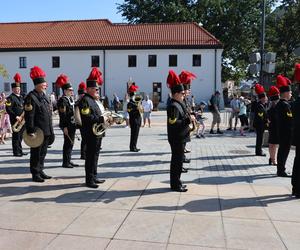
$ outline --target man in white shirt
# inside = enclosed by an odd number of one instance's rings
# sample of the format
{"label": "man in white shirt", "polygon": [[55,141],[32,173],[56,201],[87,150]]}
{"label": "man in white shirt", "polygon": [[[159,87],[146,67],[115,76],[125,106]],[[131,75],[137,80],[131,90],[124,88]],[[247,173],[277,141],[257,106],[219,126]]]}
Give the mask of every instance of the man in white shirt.
{"label": "man in white shirt", "polygon": [[146,120],[148,119],[148,124],[150,128],[151,126],[151,113],[153,109],[153,102],[150,100],[148,95],[146,95],[145,100],[142,101],[142,105],[144,113],[143,114],[144,125],[143,126],[147,125],[146,124]]}

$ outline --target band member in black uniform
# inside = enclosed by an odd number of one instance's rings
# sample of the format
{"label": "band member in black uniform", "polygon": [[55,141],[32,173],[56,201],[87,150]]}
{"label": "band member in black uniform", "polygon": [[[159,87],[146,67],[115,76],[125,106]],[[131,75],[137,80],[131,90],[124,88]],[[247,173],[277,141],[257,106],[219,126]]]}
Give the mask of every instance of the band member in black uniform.
{"label": "band member in black uniform", "polygon": [[279,145],[277,157],[277,176],[282,177],[290,177],[290,175],[285,172],[286,168],[285,167],[286,161],[290,151],[292,136],[292,129],[293,115],[291,111],[291,107],[288,101],[291,99],[291,89],[289,84],[290,80],[281,75],[278,75],[276,85],[280,91],[280,100],[276,106],[276,110],[278,123],[278,131]]}
{"label": "band member in black uniform", "polygon": [[[80,159],[83,159],[83,161],[86,157],[86,143],[85,139],[82,135],[82,124],[77,124],[78,128],[79,127],[81,135],[81,148],[80,150],[81,154]],[[78,107],[79,102],[86,92],[86,88],[87,88],[85,83],[83,82],[81,82],[78,87],[78,98],[75,104],[75,108]]]}
{"label": "band member in black uniform", "polygon": [[293,139],[292,143],[296,148],[295,153],[295,157],[293,166],[292,179],[292,195],[296,195],[296,198],[300,198],[300,64],[295,64],[294,80],[297,84],[298,96],[294,103],[292,105],[292,109],[294,121],[293,126]]}
{"label": "band member in black uniform", "polygon": [[127,109],[129,116],[129,120],[131,132],[130,141],[130,151],[135,152],[139,152],[140,150],[137,146],[137,142],[140,128],[141,124],[141,112],[140,114],[141,108],[141,97],[135,95],[137,91],[138,87],[134,82],[129,88],[130,101],[127,105]]}
{"label": "band member in black uniform", "polygon": [[[185,93],[183,102],[185,106],[185,111],[187,114],[187,115],[192,117],[193,115],[195,118],[194,112],[193,114],[192,109],[188,99],[191,93],[191,82],[197,77],[192,73],[184,70],[180,73],[179,77],[182,85],[183,85]],[[186,143],[191,141],[190,133],[188,133],[185,139],[184,152],[185,153],[189,153],[192,152],[186,148]],[[185,155],[183,157],[183,162],[186,163],[190,163],[190,159],[187,159]],[[188,169],[183,167],[182,170],[183,172],[187,172],[189,170]]]}
{"label": "band member in black uniform", "polygon": [[41,129],[44,135],[44,139],[41,145],[30,150],[30,169],[32,176],[32,180],[36,182],[44,182],[44,179],[49,179],[52,177],[45,174],[44,169],[44,163],[45,157],[47,153],[47,148],[49,144],[53,143],[54,139],[54,135],[52,123],[52,114],[50,105],[51,105],[50,101],[45,93],[48,85],[45,79],[45,74],[41,68],[35,66],[31,69],[30,76],[32,79],[35,86],[35,89],[28,94],[25,99],[24,105],[25,113],[25,126],[28,134],[34,138],[37,128]]}
{"label": "band member in black uniform", "polygon": [[87,88],[86,93],[80,100],[78,104],[79,105],[81,121],[82,121],[82,135],[86,142],[85,175],[86,173],[86,186],[92,188],[98,188],[98,184],[105,182],[97,178],[97,168],[99,155],[102,139],[103,134],[98,133],[94,126],[107,123],[107,118],[103,116],[104,108],[100,100],[99,92],[99,88],[103,83],[101,72],[97,68],[93,68],[87,81]]}
{"label": "band member in black uniform", "polygon": [[278,136],[277,121],[276,106],[279,101],[279,93],[280,95],[279,89],[275,86],[271,86],[268,93],[270,101],[271,101],[270,106],[267,112],[268,120],[268,126],[269,136],[268,140],[269,146],[269,152],[270,156],[269,161],[269,165],[277,165],[276,160],[276,153],[278,142]]}
{"label": "band member in black uniform", "polygon": [[258,96],[258,102],[255,109],[254,124],[254,125],[256,132],[256,147],[255,154],[258,156],[266,156],[266,155],[262,150],[263,138],[264,132],[267,126],[267,117],[266,104],[268,100],[264,89],[262,85],[256,83],[255,87],[255,91]]}
{"label": "band member in black uniform", "polygon": [[170,166],[170,186],[173,191],[182,192],[186,192],[187,190],[186,186],[182,184],[180,179],[182,171],[185,140],[190,131],[189,126],[191,121],[185,110],[185,106],[183,102],[185,92],[182,84],[180,84],[180,79],[173,70],[170,70],[167,80],[167,84],[171,91],[172,97],[169,104],[167,108],[167,125],[168,141],[170,145],[172,153],[171,161]]}
{"label": "band member in black uniform", "polygon": [[12,136],[12,143],[13,155],[17,157],[22,157],[23,155],[27,155],[27,153],[23,153],[22,147],[21,142],[22,144],[22,137],[24,129],[24,126],[21,124],[24,123],[24,106],[23,108],[24,101],[22,96],[20,93],[21,76],[18,72],[14,77],[15,82],[11,84],[12,91],[11,95],[7,97],[6,106],[6,110],[9,115],[12,127],[17,124],[16,128],[17,132],[13,127]]}
{"label": "band member in black uniform", "polygon": [[74,143],[76,128],[74,113],[74,108],[75,103],[74,99],[73,88],[67,76],[62,74],[56,79],[56,85],[62,88],[63,92],[63,96],[58,100],[57,104],[59,115],[60,120],[59,121],[59,127],[62,129],[64,137],[63,152],[63,161],[62,168],[72,168],[79,165],[72,162],[71,160],[71,156]]}

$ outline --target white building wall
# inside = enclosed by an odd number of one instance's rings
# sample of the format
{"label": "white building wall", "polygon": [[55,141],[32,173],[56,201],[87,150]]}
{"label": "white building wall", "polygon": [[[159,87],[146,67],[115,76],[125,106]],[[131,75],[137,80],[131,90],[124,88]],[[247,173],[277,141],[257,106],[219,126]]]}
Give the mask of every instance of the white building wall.
{"label": "white building wall", "polygon": [[[130,77],[140,87],[140,91],[149,94],[153,92],[152,85],[153,82],[162,82],[162,101],[166,101],[169,90],[166,85],[166,80],[169,69],[173,69],[178,74],[184,69],[192,72],[198,76],[192,83],[192,94],[196,97],[196,101],[204,100],[208,100],[215,89],[221,90],[221,60],[222,50],[206,49],[179,49],[173,50],[162,49],[160,50],[106,50],[104,54],[104,50],[66,51],[10,52],[0,52],[0,64],[3,64],[11,77],[7,80],[0,77],[1,83],[8,81],[12,83],[14,74],[18,71],[22,76],[22,81],[27,83],[28,92],[33,88],[33,83],[29,76],[30,68],[36,65],[42,68],[46,73],[46,79],[49,84],[48,94],[52,91],[52,82],[54,82],[59,74],[63,73],[68,75],[76,91],[79,83],[87,78],[91,70],[91,55],[100,55],[100,70],[104,73],[105,87],[106,94],[111,100],[113,93],[117,93],[122,100],[126,92],[126,84]],[[192,67],[192,58],[193,54],[201,54],[201,67]],[[128,55],[137,55],[137,67],[132,68],[128,67]],[[157,67],[148,67],[148,55],[157,55]],[[169,55],[177,54],[178,67],[169,67]],[[60,56],[60,68],[52,68],[52,56]],[[27,68],[23,69],[19,68],[19,57],[23,56],[27,58]],[[3,92],[3,83],[0,89]],[[105,72],[104,69],[104,59],[105,61]],[[105,88],[102,87],[102,94]]]}

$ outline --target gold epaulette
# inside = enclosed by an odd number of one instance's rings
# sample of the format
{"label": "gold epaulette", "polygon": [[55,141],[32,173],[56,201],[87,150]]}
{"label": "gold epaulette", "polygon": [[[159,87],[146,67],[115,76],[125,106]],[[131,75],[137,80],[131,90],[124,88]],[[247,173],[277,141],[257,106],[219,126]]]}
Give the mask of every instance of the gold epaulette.
{"label": "gold epaulette", "polygon": [[174,119],[170,118],[168,119],[168,123],[172,125],[172,124],[176,123],[177,119],[178,118],[172,118]]}
{"label": "gold epaulette", "polygon": [[12,104],[8,99],[5,104],[7,107],[10,107]]}
{"label": "gold epaulette", "polygon": [[292,112],[287,112],[287,116],[291,118],[293,117],[293,116]]}
{"label": "gold epaulette", "polygon": [[264,114],[263,112],[259,113],[258,112],[258,116],[262,118]]}

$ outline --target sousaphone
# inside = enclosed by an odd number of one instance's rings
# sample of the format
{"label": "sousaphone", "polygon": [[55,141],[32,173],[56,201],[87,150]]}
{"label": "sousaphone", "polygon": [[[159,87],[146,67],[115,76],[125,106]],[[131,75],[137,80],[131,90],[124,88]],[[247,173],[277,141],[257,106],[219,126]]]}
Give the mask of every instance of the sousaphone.
{"label": "sousaphone", "polygon": [[31,135],[28,134],[26,129],[24,130],[23,135],[23,139],[26,145],[30,147],[31,148],[36,148],[42,145],[42,144],[44,140],[44,135],[43,131],[39,128],[37,126],[36,131],[36,132]]}

